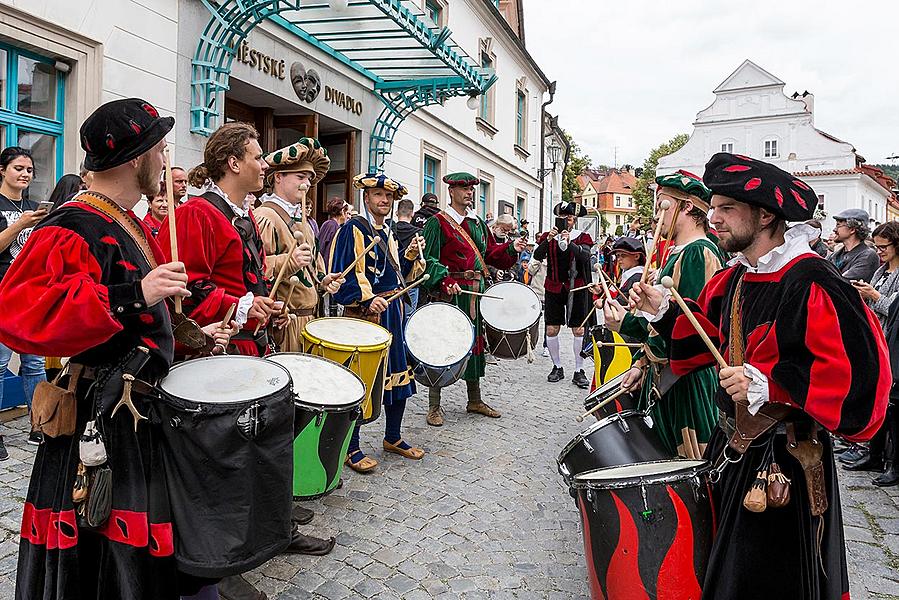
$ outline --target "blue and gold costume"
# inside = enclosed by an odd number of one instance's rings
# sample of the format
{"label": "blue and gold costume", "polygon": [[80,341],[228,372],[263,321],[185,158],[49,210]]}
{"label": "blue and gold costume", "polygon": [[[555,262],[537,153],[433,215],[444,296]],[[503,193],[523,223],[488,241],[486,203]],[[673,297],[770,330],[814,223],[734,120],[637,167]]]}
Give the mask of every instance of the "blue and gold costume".
{"label": "blue and gold costume", "polygon": [[[347,276],[334,298],[340,304],[346,306],[346,316],[367,319],[379,324],[393,334],[388,356],[387,373],[383,402],[387,422],[385,440],[389,444],[401,443],[399,432],[406,399],[417,391],[405,352],[403,303],[400,298],[390,302],[387,309],[379,315],[368,311],[371,302],[377,295],[386,298],[423,273],[421,263],[416,260],[417,248],[410,246],[406,256],[399,256],[397,241],[388,225],[378,226],[364,216],[358,216],[347,221],[339,230],[332,245],[330,264],[333,272],[341,272],[362,253],[376,235],[383,241],[373,247]],[[394,193],[396,201],[406,194],[406,188],[382,174],[357,176],[354,182],[357,189],[383,188]],[[350,456],[356,455],[359,449],[358,426],[349,445]],[[388,259],[385,249],[391,254]]]}

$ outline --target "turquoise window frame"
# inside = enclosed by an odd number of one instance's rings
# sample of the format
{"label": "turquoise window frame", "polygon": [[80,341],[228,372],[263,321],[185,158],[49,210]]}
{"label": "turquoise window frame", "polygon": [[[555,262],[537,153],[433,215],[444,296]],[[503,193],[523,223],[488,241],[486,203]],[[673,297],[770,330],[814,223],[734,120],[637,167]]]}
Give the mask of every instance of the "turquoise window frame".
{"label": "turquoise window frame", "polygon": [[[490,122],[489,98],[487,92],[485,92],[480,95],[479,117],[485,121]],[[481,63],[482,68],[491,69],[494,67],[492,59],[487,54],[482,52]]]}
{"label": "turquoise window frame", "polygon": [[487,211],[487,206],[489,193],[489,189],[490,183],[482,181],[479,187],[479,214],[482,218],[486,219]]}
{"label": "turquoise window frame", "polygon": [[425,9],[428,15],[434,23],[435,25],[440,26],[441,7],[433,0],[426,0]]}
{"label": "turquoise window frame", "polygon": [[525,124],[524,124],[526,100],[524,92],[518,89],[516,97],[516,144],[520,147],[524,148],[525,142],[524,136],[525,130]]}
{"label": "turquoise window frame", "polygon": [[430,193],[436,194],[436,187],[437,165],[438,162],[435,158],[425,155],[424,160],[422,182],[422,190],[423,194]]}
{"label": "turquoise window frame", "polygon": [[55,138],[56,154],[54,180],[58,180],[64,172],[65,73],[56,70],[57,91],[55,119],[49,119],[18,111],[18,57],[22,56],[46,64],[55,65],[55,61],[44,56],[7,44],[0,42],[0,50],[7,52],[6,63],[7,87],[4,107],[0,109],[0,127],[5,127],[5,137],[1,141],[4,147],[17,145],[20,130],[46,135]]}
{"label": "turquoise window frame", "polygon": [[516,218],[519,229],[521,228],[521,222],[524,216],[524,212],[526,205],[526,198],[519,196],[516,199]]}

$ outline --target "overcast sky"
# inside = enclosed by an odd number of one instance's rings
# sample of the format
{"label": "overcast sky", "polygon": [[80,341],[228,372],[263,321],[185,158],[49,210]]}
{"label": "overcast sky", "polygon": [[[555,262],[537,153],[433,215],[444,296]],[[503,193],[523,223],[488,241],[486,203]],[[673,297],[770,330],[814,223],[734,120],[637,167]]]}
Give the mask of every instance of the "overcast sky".
{"label": "overcast sky", "polygon": [[635,0],[608,2],[604,0],[524,0],[527,48],[550,79],[559,81],[556,100],[547,110],[560,116],[560,123],[597,164],[613,164],[616,146],[618,166],[627,163],[640,166],[651,149],[678,133],[692,134],[695,115],[713,102],[713,89],[747,58],[786,82],[785,94],[807,90],[815,94],[815,126],[852,144],[872,164],[899,153],[899,1],[883,0],[864,2],[824,0],[761,0],[727,3],[716,0]]}

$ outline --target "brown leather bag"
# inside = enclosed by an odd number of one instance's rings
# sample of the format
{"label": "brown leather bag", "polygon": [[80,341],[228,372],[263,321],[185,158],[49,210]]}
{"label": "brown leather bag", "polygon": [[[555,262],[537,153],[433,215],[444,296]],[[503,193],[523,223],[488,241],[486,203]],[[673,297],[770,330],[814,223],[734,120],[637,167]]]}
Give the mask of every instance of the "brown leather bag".
{"label": "brown leather bag", "polygon": [[69,374],[68,384],[65,389],[57,385],[64,373],[65,369],[51,382],[38,382],[34,392],[31,409],[31,417],[32,431],[37,431],[48,437],[69,436],[74,434],[76,425],[76,410],[77,402],[75,393],[77,384],[81,374],[82,366],[70,363],[68,368]]}

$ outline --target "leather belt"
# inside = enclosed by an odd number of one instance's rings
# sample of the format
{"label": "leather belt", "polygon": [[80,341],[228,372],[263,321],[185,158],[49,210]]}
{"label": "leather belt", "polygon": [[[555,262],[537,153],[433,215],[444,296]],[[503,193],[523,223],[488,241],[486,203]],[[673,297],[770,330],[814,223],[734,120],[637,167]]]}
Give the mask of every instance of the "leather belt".
{"label": "leather belt", "polygon": [[261,328],[258,334],[254,335],[252,331],[248,330],[240,330],[238,333],[231,337],[231,341],[252,341],[264,347],[267,343],[267,333],[265,328]]}
{"label": "leather belt", "polygon": [[463,271],[449,272],[449,276],[455,279],[474,280],[478,280],[482,279],[483,275],[480,271],[470,270]]}
{"label": "leather belt", "polygon": [[311,316],[315,316],[316,308],[288,308],[287,312],[298,317]]}

